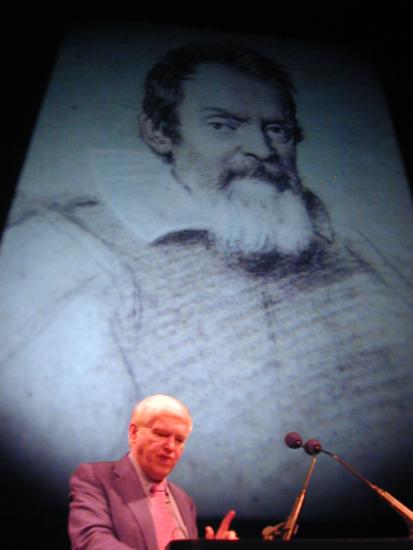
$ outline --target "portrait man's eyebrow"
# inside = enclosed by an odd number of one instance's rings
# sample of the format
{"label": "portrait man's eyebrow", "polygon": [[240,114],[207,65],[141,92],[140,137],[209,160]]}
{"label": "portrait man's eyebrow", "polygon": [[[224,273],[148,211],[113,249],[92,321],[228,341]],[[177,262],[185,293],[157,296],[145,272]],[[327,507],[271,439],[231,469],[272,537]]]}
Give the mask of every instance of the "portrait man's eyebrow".
{"label": "portrait man's eyebrow", "polygon": [[[131,408],[141,397],[162,393],[186,402],[199,426],[178,472],[178,482],[194,497],[202,517],[221,515],[235,507],[239,518],[269,518],[274,514],[274,495],[279,495],[279,514],[285,516],[297,490],[297,468],[304,477],[302,460],[292,458],[282,439],[291,430],[322,438],[372,478],[386,477],[395,453],[404,456],[404,434],[412,421],[410,364],[413,350],[412,211],[375,74],[360,60],[339,52],[253,40],[230,41],[227,36],[195,41],[184,36],[172,40],[115,34],[104,41],[80,35],[68,42],[52,80],[2,242],[0,272],[2,401],[0,422],[8,436],[10,457],[17,455],[24,438],[30,439],[25,451],[30,471],[42,473],[53,456],[57,492],[78,463],[118,458]],[[342,512],[340,519],[366,513],[366,499],[348,507],[348,486],[328,466],[320,472],[322,483],[314,484],[308,518],[319,521]],[[67,436],[63,442],[53,427],[57,421]],[[105,431],[96,429],[96,412]]]}

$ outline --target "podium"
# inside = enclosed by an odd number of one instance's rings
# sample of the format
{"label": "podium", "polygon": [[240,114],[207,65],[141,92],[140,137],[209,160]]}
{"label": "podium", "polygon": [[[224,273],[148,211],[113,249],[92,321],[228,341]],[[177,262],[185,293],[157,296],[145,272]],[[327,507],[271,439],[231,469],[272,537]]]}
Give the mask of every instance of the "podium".
{"label": "podium", "polygon": [[258,539],[242,539],[235,541],[218,541],[202,539],[196,540],[175,541],[170,543],[169,550],[348,550],[402,550],[413,549],[413,540],[405,539],[385,539],[297,539],[289,541],[266,541]]}

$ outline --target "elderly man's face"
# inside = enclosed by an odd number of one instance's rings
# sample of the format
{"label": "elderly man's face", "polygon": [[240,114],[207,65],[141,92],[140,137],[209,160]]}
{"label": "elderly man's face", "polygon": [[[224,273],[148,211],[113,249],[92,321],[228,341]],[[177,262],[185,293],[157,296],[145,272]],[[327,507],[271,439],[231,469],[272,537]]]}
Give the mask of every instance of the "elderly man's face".
{"label": "elderly man's face", "polygon": [[205,64],[200,66],[194,78],[184,83],[184,100],[178,108],[179,127],[181,142],[173,146],[174,172],[176,177],[188,188],[195,192],[200,189],[209,192],[227,188],[233,182],[247,178],[254,178],[260,181],[271,182],[281,190],[290,187],[288,176],[295,167],[295,147],[292,137],[293,123],[288,108],[288,104],[282,89],[219,64]]}
{"label": "elderly man's face", "polygon": [[136,424],[131,424],[130,431],[131,451],[135,457],[142,469],[149,478],[155,481],[161,481],[171,472],[181,457],[184,449],[185,444],[190,432],[190,427],[189,420],[185,417],[166,414],[162,415],[154,419],[150,425],[137,428]]}
{"label": "elderly man's face", "polygon": [[142,117],[142,134],[156,153],[172,155],[172,168],[174,176],[192,196],[197,228],[207,230],[220,250],[245,256],[268,253],[291,257],[297,257],[311,246],[314,236],[312,220],[303,199],[302,189],[296,167],[294,135],[295,123],[284,87],[262,81],[220,64],[201,64],[194,76],[183,84],[184,97],[177,109],[180,139],[179,143],[174,143],[158,129],[154,131],[151,122]]}

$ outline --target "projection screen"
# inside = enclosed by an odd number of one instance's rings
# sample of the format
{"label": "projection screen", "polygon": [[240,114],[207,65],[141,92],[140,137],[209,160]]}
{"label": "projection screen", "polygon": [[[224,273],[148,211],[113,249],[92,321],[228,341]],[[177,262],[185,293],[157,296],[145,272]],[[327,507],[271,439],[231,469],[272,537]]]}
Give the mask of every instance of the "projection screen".
{"label": "projection screen", "polygon": [[[386,104],[374,67],[359,54],[315,43],[148,25],[101,26],[72,29],[62,46],[36,126],[1,243],[0,266],[0,341],[2,454],[33,479],[47,479],[48,488],[61,498],[66,498],[69,475],[80,462],[119,459],[127,450],[127,429],[132,407],[141,398],[158,392],[173,395],[185,402],[193,414],[194,428],[184,456],[172,477],[196,500],[200,516],[218,516],[235,507],[240,518],[285,517],[310,466],[307,454],[286,448],[284,434],[297,430],[305,439],[318,438],[326,448],[342,456],[379,485],[391,483],[399,499],[407,498],[404,482],[411,443],[406,436],[412,424],[413,290],[413,225],[411,201]],[[293,83],[297,125],[281,85],[227,63],[207,62],[184,79],[175,110],[175,135],[165,133],[162,109],[157,124],[141,116],[145,76],[167,52],[199,43],[203,49],[247,47],[279,64]],[[363,516],[373,496],[328,456],[319,456],[305,510],[307,519]]]}

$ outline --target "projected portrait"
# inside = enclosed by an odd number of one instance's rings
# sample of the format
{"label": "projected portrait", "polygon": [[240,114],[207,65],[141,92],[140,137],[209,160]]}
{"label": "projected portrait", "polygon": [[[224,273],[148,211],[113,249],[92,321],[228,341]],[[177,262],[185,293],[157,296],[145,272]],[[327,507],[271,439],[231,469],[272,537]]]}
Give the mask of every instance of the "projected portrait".
{"label": "projected portrait", "polygon": [[[320,80],[319,57],[309,62],[307,52],[281,50],[281,58],[291,61],[302,85],[298,94],[288,67],[274,56],[274,47],[229,44],[228,40],[182,41],[159,40],[150,55],[149,37],[107,36],[106,46],[77,37],[64,49],[46,98],[1,246],[1,415],[5,452],[36,475],[52,463],[51,480],[60,492],[77,463],[121,457],[131,407],[141,397],[155,393],[174,395],[189,405],[196,429],[176,477],[197,502],[201,515],[220,515],[232,506],[241,517],[285,516],[308,464],[283,446],[284,434],[292,430],[322,439],[326,447],[343,454],[373,479],[385,477],[386,467],[403,444],[401,436],[412,421],[410,364],[413,350],[412,216],[394,140],[373,79],[370,100],[353,95],[361,69],[346,69],[344,90],[335,56],[329,57],[334,82]],[[308,512],[318,519],[340,510],[349,490],[333,466],[325,465],[310,497],[319,505]],[[303,100],[304,123],[300,116],[300,96]]]}

